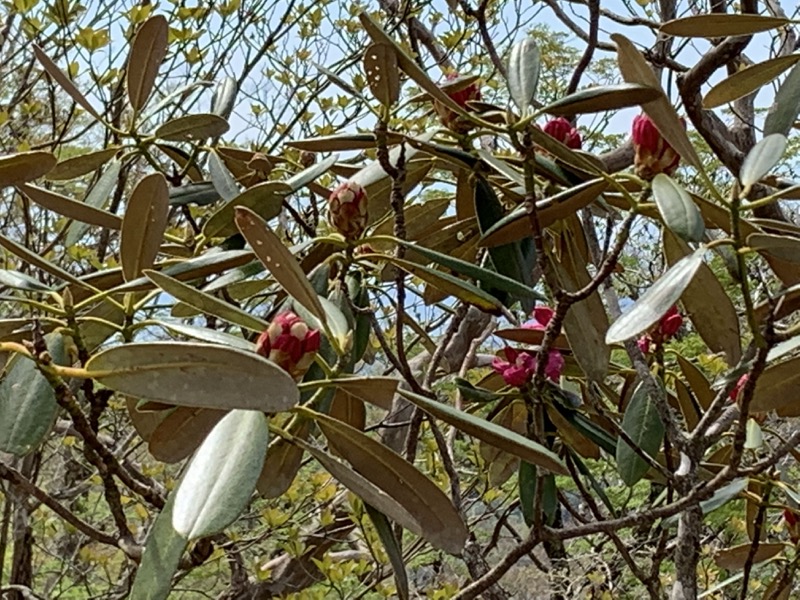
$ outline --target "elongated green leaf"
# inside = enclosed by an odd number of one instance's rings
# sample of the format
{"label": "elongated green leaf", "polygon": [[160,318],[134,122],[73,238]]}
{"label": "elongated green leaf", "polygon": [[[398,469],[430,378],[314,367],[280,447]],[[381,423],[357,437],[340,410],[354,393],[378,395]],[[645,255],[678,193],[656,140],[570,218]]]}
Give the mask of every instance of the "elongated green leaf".
{"label": "elongated green leaf", "polygon": [[86,223],[110,229],[119,230],[123,221],[117,216],[113,214],[74,200],[46,189],[26,184],[18,187],[25,195],[37,204],[65,217]]}
{"label": "elongated green leaf", "polygon": [[[96,208],[105,208],[110,200],[112,194],[118,182],[119,175],[122,167],[122,161],[118,159],[113,159],[83,200],[85,204]],[[86,232],[90,228],[88,224],[81,222],[72,222],[69,227],[65,239],[65,246],[69,247],[75,245]]]}
{"label": "elongated green leaf", "polygon": [[642,106],[644,112],[652,119],[658,130],[664,138],[680,155],[686,161],[697,169],[701,171],[704,167],[686,132],[674,106],[663,92],[660,82],[645,59],[630,40],[621,34],[612,34],[611,37],[617,47],[618,57],[618,63],[624,80],[629,83],[638,83],[662,90],[662,96],[658,99],[648,103]]}
{"label": "elongated green leaf", "polygon": [[750,407],[753,412],[767,412],[771,410],[777,410],[782,416],[792,416],[800,414],[800,401],[796,392],[800,383],[800,358],[796,358],[768,367],[758,379]]}
{"label": "elongated green leaf", "polygon": [[[712,497],[707,500],[701,502],[700,505],[703,515],[707,515],[711,512],[720,508],[732,500],[738,497],[741,492],[748,486],[748,478],[742,477],[733,480],[715,492]],[[663,520],[662,525],[666,527],[670,527],[677,524],[680,513],[679,513]]]}
{"label": "elongated green leaf", "polygon": [[157,286],[177,299],[199,309],[205,313],[210,314],[253,331],[260,332],[266,329],[269,323],[235,306],[157,271],[146,271],[144,275],[154,282]]}
{"label": "elongated green leaf", "polygon": [[745,68],[735,73],[714,86],[706,95],[703,100],[704,108],[711,109],[734,101],[756,91],[779,76],[785,71],[800,61],[800,54],[792,54],[771,59]]}
{"label": "elongated green leaf", "polygon": [[321,413],[314,413],[313,417],[327,439],[335,445],[336,449],[360,474],[400,503],[422,526],[422,535],[433,545],[452,554],[460,553],[466,542],[468,533],[462,519],[445,494],[429,479],[399,455],[362,432],[344,423]]}
{"label": "elongated green leaf", "polygon": [[313,165],[296,174],[283,182],[286,185],[294,192],[296,192],[330,170],[333,165],[335,165],[339,158],[339,154],[333,154],[327,158]]}
{"label": "elongated green leaf", "polygon": [[280,214],[284,198],[293,190],[283,182],[273,181],[267,181],[252,187],[239,194],[217,210],[206,222],[203,228],[203,232],[206,237],[227,237],[234,234],[238,231],[234,221],[236,207],[247,207],[264,220],[268,221]]}
{"label": "elongated green leaf", "polygon": [[178,187],[170,188],[169,195],[170,201],[170,205],[176,205],[180,206],[188,204],[196,204],[200,206],[205,206],[221,200],[221,196],[212,182],[201,182],[199,183],[190,183]]}
{"label": "elongated green leaf", "polygon": [[216,114],[227,120],[230,116],[235,105],[236,96],[238,92],[238,88],[236,80],[229,76],[225,76],[216,85],[211,101],[211,113]]}
{"label": "elongated green leaf", "polygon": [[110,147],[102,150],[91,152],[77,156],[61,161],[47,174],[46,179],[53,181],[61,181],[73,179],[94,171],[100,168],[110,160],[120,151],[120,147]]}
{"label": "elongated green leaf", "polygon": [[110,388],[133,397],[149,399],[175,405],[227,409],[260,410],[266,412],[279,412],[292,408],[299,399],[299,392],[295,383],[284,370],[257,354],[211,344],[174,342],[152,342],[128,344],[111,348],[93,356],[86,365],[89,375]]}
{"label": "elongated green leaf", "polygon": [[202,113],[178,117],[163,124],[155,131],[155,136],[163,140],[193,142],[201,142],[211,137],[219,137],[228,131],[229,125],[227,121],[218,115],[207,113]]}
{"label": "elongated green leaf", "polygon": [[364,66],[367,82],[374,97],[384,106],[389,107],[396,103],[399,99],[401,84],[397,57],[392,46],[384,43],[373,43],[364,51]]}
{"label": "elongated green leaf", "polygon": [[750,248],[768,256],[796,264],[800,262],[800,239],[795,237],[758,233],[754,233],[747,237],[747,243]]}
{"label": "elongated green leaf", "polygon": [[[335,152],[368,149],[375,148],[377,144],[377,140],[374,134],[370,133],[364,133],[354,134],[347,133],[328,136],[323,136],[306,139],[287,142],[286,145],[297,149],[315,152]],[[394,133],[387,134],[387,144],[392,145],[399,143],[404,140],[404,136]]]}
{"label": "elongated green leaf", "polygon": [[[648,395],[644,385],[640,384],[634,392],[625,411],[621,427],[623,431],[627,433],[633,443],[651,457],[655,458],[663,440],[665,429],[657,410],[655,400]],[[617,469],[623,482],[630,487],[636,483],[647,473],[649,466],[647,462],[636,453],[632,447],[620,437],[617,442],[616,457]]]}
{"label": "elongated green leaf", "polygon": [[402,549],[391,527],[391,523],[384,514],[367,503],[365,503],[365,509],[386,551],[393,569],[398,595],[401,600],[408,600],[410,597],[408,579]]}
{"label": "elongated green leaf", "polygon": [[777,133],[788,135],[800,112],[800,96],[797,92],[800,87],[800,63],[797,63],[791,70],[780,86],[765,119],[764,126],[764,136]]}
{"label": "elongated green leaf", "polygon": [[507,71],[507,84],[510,96],[524,117],[528,108],[534,101],[539,77],[540,65],[540,52],[534,38],[527,38],[512,47],[508,60]]}
{"label": "elongated green leaf", "polygon": [[671,20],[661,25],[660,32],[675,36],[709,38],[749,35],[782,27],[791,22],[785,18],[750,14],[702,14]]}
{"label": "elongated green leaf", "polygon": [[254,351],[256,346],[254,343],[237,336],[218,330],[174,322],[159,322],[158,324],[162,327],[177,334],[207,342],[214,343],[243,350]]}
{"label": "elongated green leaf", "polygon": [[247,410],[233,410],[217,424],[201,445],[188,467],[175,493],[172,521],[175,532],[191,540],[197,539],[222,531],[243,512],[255,490],[257,481],[263,465],[269,438],[267,419],[263,413]]}
{"label": "elongated green leaf", "polygon": [[476,153],[480,158],[499,173],[504,176],[513,183],[519,186],[523,186],[525,185],[523,173],[514,168],[505,161],[484,149],[479,149]]}
{"label": "elongated green leaf", "polygon": [[27,263],[37,267],[64,281],[68,281],[84,288],[88,285],[67,271],[48,261],[28,249],[24,246],[0,234],[0,246],[1,246]]}
{"label": "elongated green leaf", "polygon": [[[50,432],[59,410],[54,390],[32,360],[17,355],[6,367],[6,373],[0,385],[0,451],[20,456],[26,455],[40,445]],[[69,365],[68,339],[59,333],[51,333],[45,336],[46,345],[56,365]]]}
{"label": "elongated green leaf", "polygon": [[688,193],[668,175],[661,173],[656,175],[652,182],[653,195],[659,211],[666,226],[686,241],[701,242],[705,231],[705,225],[701,214]]}
{"label": "elongated green leaf", "polygon": [[155,261],[167,226],[169,203],[167,184],[162,173],[154,173],[140,180],[133,191],[126,210],[123,222],[120,245],[121,262],[125,280],[130,281],[140,277],[143,270],[150,268]]}
{"label": "elongated green leaf", "polygon": [[130,600],[166,600],[170,593],[172,586],[172,578],[178,569],[179,563],[184,551],[188,545],[188,539],[180,535],[173,527],[172,523],[175,494],[171,494],[168,498],[165,506],[157,516],[150,529],[139,566],[129,596]]}
{"label": "elongated green leaf", "polygon": [[209,154],[208,161],[208,168],[210,177],[214,188],[221,198],[229,202],[232,201],[240,195],[240,188],[234,176],[230,172],[216,151],[212,150]]}
{"label": "elongated green leaf", "polygon": [[269,446],[263,468],[257,484],[257,490],[264,498],[277,498],[289,490],[302,464],[304,449],[293,441],[295,440],[306,441],[310,434],[313,422],[303,417],[295,416],[287,429],[288,433],[292,436],[292,442],[282,437],[274,440]]}
{"label": "elongated green leaf", "polygon": [[552,115],[571,115],[617,110],[628,107],[642,105],[657,100],[662,94],[661,90],[650,86],[636,83],[629,83],[612,86],[596,86],[575,92],[545,106],[542,111]]}
{"label": "elongated green leaf", "polygon": [[702,248],[678,261],[651,286],[636,302],[633,306],[613,323],[606,334],[606,344],[612,344],[627,340],[647,330],[661,318],[680,298],[703,263],[703,250]]}
{"label": "elongated green leaf", "polygon": [[25,291],[31,292],[48,293],[54,291],[50,288],[37,280],[25,274],[15,270],[0,269],[0,286],[5,286]]}
{"label": "elongated green leaf", "polygon": [[238,228],[250,244],[257,256],[287,293],[321,321],[325,322],[325,312],[321,304],[319,297],[312,287],[304,273],[294,257],[277,236],[257,215],[247,208],[236,207],[235,212],[235,220]]}
{"label": "elongated green leaf", "polygon": [[161,64],[166,54],[168,43],[168,21],[163,15],[155,15],[146,20],[137,32],[131,47],[126,68],[126,84],[129,100],[134,111],[138,112],[144,107],[152,91]]}
{"label": "elongated green leaf", "polygon": [[399,388],[398,392],[410,401],[432,415],[454,426],[463,432],[533,464],[540,466],[556,474],[567,474],[566,468],[557,456],[543,446],[509,430],[468,413]]}
{"label": "elongated green leaf", "polygon": [[15,185],[34,180],[48,173],[55,167],[57,160],[52,153],[44,151],[29,151],[0,157],[0,187]]}
{"label": "elongated green leaf", "polygon": [[97,120],[101,120],[101,117],[75,85],[72,81],[43,51],[38,45],[34,44],[32,46],[34,54],[49,76],[53,78],[70,97],[79,105]]}
{"label": "elongated green leaf", "polygon": [[747,195],[750,189],[754,185],[772,169],[782,158],[788,142],[787,138],[782,134],[772,134],[766,136],[755,145],[746,156],[741,168],[739,178],[743,188],[743,195]]}

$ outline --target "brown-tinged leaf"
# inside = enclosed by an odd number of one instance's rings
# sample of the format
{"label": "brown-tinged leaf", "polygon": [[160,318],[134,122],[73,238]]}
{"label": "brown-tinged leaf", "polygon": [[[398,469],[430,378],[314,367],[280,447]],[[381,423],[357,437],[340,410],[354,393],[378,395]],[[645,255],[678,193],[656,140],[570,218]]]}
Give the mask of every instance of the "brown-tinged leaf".
{"label": "brown-tinged leaf", "polygon": [[[762,482],[756,479],[750,479],[748,483],[748,493],[745,497],[745,520],[748,537],[751,541],[755,539],[755,524],[760,506],[763,502],[764,486]],[[762,542],[766,540],[769,527],[765,520],[760,529],[759,541]]]}
{"label": "brown-tinged leaf", "polygon": [[58,162],[54,168],[47,174],[46,179],[53,181],[64,181],[76,178],[94,171],[98,169],[111,159],[120,151],[120,147],[110,147],[99,151],[91,152],[77,156]]}
{"label": "brown-tinged leaf", "polygon": [[[499,426],[524,436],[527,431],[527,410],[522,400],[514,400],[500,410],[490,421]],[[512,455],[504,452],[494,445],[481,441],[479,444],[479,452],[484,462],[489,465],[503,455],[507,457]],[[492,481],[490,476],[490,481],[491,485],[501,485],[506,481],[496,482]],[[512,458],[519,460],[515,456]]]}
{"label": "brown-tinged leaf", "polygon": [[710,407],[715,395],[708,381],[700,369],[686,358],[678,354],[675,355],[686,382],[701,408],[704,411]]}
{"label": "brown-tinged leaf", "polygon": [[52,153],[44,151],[29,151],[0,157],[0,187],[15,185],[31,181],[45,175],[53,169],[57,162],[56,158]]}
{"label": "brown-tinged leaf", "polygon": [[[716,565],[720,568],[728,570],[736,570],[743,569],[746,563],[751,550],[751,544],[744,544],[735,546],[717,552],[714,558]],[[756,551],[752,562],[755,564],[768,560],[778,555],[787,545],[783,543],[760,543]]]}
{"label": "brown-tinged leaf", "polygon": [[784,581],[783,573],[783,569],[779,570],[765,590],[761,600],[791,600],[791,595],[793,588],[793,576],[789,575]]}
{"label": "brown-tinged leaf", "polygon": [[775,79],[792,66],[800,61],[800,54],[791,54],[770,59],[745,68],[735,73],[714,86],[710,90],[703,99],[703,106],[707,109],[712,109],[731,102],[754,92]]}
{"label": "brown-tinged leaf", "polygon": [[699,421],[699,414],[691,393],[689,389],[680,378],[675,378],[674,383],[678,404],[685,421],[688,432],[693,431]]}
{"label": "brown-tinged leaf", "polygon": [[[681,300],[697,332],[713,352],[724,352],[728,365],[735,365],[741,356],[739,319],[735,307],[717,278],[709,266],[703,263],[681,296]],[[663,248],[667,263],[671,266],[692,252],[687,244],[666,228],[663,233]]]}
{"label": "brown-tinged leaf", "polygon": [[122,219],[113,214],[48,190],[27,184],[22,184],[19,188],[28,198],[47,209],[70,219],[109,229],[118,230],[122,227]]}
{"label": "brown-tinged leaf", "polygon": [[332,386],[362,401],[367,402],[385,410],[391,410],[392,402],[398,386],[399,380],[391,377],[360,376],[362,377],[350,377],[327,380],[323,382],[325,387]]}
{"label": "brown-tinged leaf", "polygon": [[[567,474],[567,470],[556,454],[543,446],[513,432],[507,430],[481,418],[466,412],[458,410],[450,406],[424,397],[400,388],[397,392],[428,413],[454,426],[461,431],[493,445],[530,463],[542,467],[555,474]],[[491,388],[481,382],[481,387]]]}
{"label": "brown-tinged leaf", "polygon": [[457,176],[455,205],[456,203],[456,216],[459,221],[475,217],[475,209],[474,205],[475,187],[470,172],[465,169],[459,169]]}
{"label": "brown-tinged leaf", "polygon": [[38,45],[33,44],[33,51],[37,59],[46,71],[61,87],[71,98],[97,120],[101,120],[101,117],[84,96],[77,88],[71,80],[42,50]]}
{"label": "brown-tinged leaf", "polygon": [[208,138],[221,136],[228,131],[229,125],[227,121],[218,115],[206,113],[188,115],[176,118],[166,122],[155,131],[155,136],[164,140],[190,142],[202,142]]}
{"label": "brown-tinged leaf", "polygon": [[277,236],[261,218],[248,208],[236,207],[235,212],[235,223],[259,259],[288,294],[322,322],[326,322],[325,312],[319,298],[295,258]]}
{"label": "brown-tinged leaf", "polygon": [[[301,446],[282,437],[277,437],[269,446],[262,471],[257,484],[258,491],[264,498],[277,498],[289,490],[301,466],[304,451]],[[294,417],[287,430],[295,440],[307,441],[311,430],[312,422],[304,418]]]}
{"label": "brown-tinged leaf", "polygon": [[366,409],[363,401],[340,388],[337,388],[332,401],[329,412],[330,416],[347,424],[359,430],[363,431],[366,423]]}
{"label": "brown-tinged leaf", "polygon": [[[800,283],[787,289],[777,296],[776,300],[779,304],[776,313],[776,318],[781,319],[800,309]],[[754,311],[757,321],[762,322],[765,320],[772,310],[771,304],[768,300],[762,302],[755,306]]]}
{"label": "brown-tinged leaf", "polygon": [[542,112],[557,116],[562,115],[572,116],[578,114],[593,113],[617,110],[632,106],[641,105],[656,100],[661,94],[661,89],[635,83],[627,83],[618,85],[589,87],[559,99],[542,108]]}
{"label": "brown-tinged leaf", "polygon": [[169,203],[168,186],[162,173],[153,173],[139,181],[132,193],[126,209],[122,225],[120,248],[121,263],[125,280],[131,281],[142,275],[142,271],[153,266],[162,242],[168,219]]}
{"label": "brown-tinged leaf", "polygon": [[672,20],[661,25],[660,30],[664,34],[683,37],[718,38],[730,36],[749,35],[782,27],[791,22],[786,18],[748,14],[701,14]]}
{"label": "brown-tinged leaf", "polygon": [[313,413],[313,417],[327,439],[334,442],[337,449],[358,473],[398,501],[422,526],[422,535],[433,545],[452,554],[459,554],[463,548],[468,536],[464,523],[448,497],[428,478],[402,457],[362,432],[331,417],[318,413]]}
{"label": "brown-tinged leaf", "polygon": [[585,458],[598,460],[600,457],[600,449],[598,445],[586,437],[581,433],[562,415],[560,411],[551,405],[547,405],[546,410],[548,416],[555,426],[561,441],[576,451]]}
{"label": "brown-tinged leaf", "polygon": [[754,412],[765,412],[776,410],[780,416],[800,416],[800,396],[796,393],[800,386],[800,357],[767,367],[757,381],[750,409]]}
{"label": "brown-tinged leaf", "polygon": [[156,427],[149,439],[148,450],[153,457],[160,461],[172,464],[179,462],[188,457],[195,451],[218,422],[226,415],[228,411],[207,408],[185,407],[177,407]]}
{"label": "brown-tinged leaf", "polygon": [[93,290],[92,286],[54,264],[49,262],[20,244],[0,234],[0,246],[1,246],[27,263],[39,268],[64,281],[68,281],[85,289]]}
{"label": "brown-tinged leaf", "polygon": [[[302,150],[317,152],[332,152],[371,149],[377,147],[377,141],[375,135],[371,133],[363,133],[359,134],[338,134],[330,136],[323,136],[300,140],[290,141],[286,143],[287,146]],[[388,132],[386,141],[388,145],[394,145],[403,141],[405,137],[399,134]]]}
{"label": "brown-tinged leaf", "polygon": [[[191,157],[185,152],[176,146],[161,143],[157,143],[156,146],[174,162],[181,170],[185,169]],[[196,165],[192,164],[185,173],[192,182],[199,183],[204,181],[204,177]]]}
{"label": "brown-tinged leaf", "polygon": [[133,426],[136,431],[143,440],[147,442],[157,427],[168,415],[167,411],[141,411],[136,408],[139,402],[136,398],[126,398],[126,407]]}
{"label": "brown-tinged leaf", "polygon": [[384,43],[373,43],[364,51],[364,65],[367,82],[372,93],[378,101],[386,107],[390,107],[398,101],[400,93],[400,72],[397,57],[392,47]]}
{"label": "brown-tinged leaf", "polygon": [[152,91],[160,66],[166,55],[168,44],[168,21],[163,15],[154,15],[146,20],[138,30],[132,44],[126,67],[126,83],[129,101],[134,110],[138,112],[144,107]]}
{"label": "brown-tinged leaf", "polygon": [[747,237],[747,245],[758,252],[781,260],[797,264],[800,263],[800,239],[794,237],[762,233],[754,233]]}
{"label": "brown-tinged leaf", "polygon": [[[700,171],[704,168],[701,161],[688,137],[675,108],[665,94],[662,97],[642,106],[645,113],[650,116],[660,133],[681,156],[686,161]],[[657,77],[642,55],[628,38],[620,34],[612,34],[611,37],[617,46],[618,62],[624,81],[631,83],[639,83],[663,90]]]}
{"label": "brown-tinged leaf", "polygon": [[[537,346],[541,345],[544,335],[544,331],[524,328],[509,328],[500,330],[493,332],[496,336],[509,341]],[[553,348],[561,350],[570,350],[569,342],[564,334],[559,334],[553,343]]]}

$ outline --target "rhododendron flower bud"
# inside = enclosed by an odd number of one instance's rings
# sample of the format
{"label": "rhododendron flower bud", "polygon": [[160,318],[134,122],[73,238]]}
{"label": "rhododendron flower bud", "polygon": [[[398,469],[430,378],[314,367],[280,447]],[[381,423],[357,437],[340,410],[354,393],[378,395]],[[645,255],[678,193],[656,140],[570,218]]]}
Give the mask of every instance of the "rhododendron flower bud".
{"label": "rhododendron flower bud", "polygon": [[646,354],[650,352],[651,345],[661,346],[678,332],[683,323],[683,317],[678,311],[677,307],[673,306],[663,315],[654,329],[649,333],[641,337],[637,342],[639,349]]}
{"label": "rhododendron flower bud", "polygon": [[680,156],[661,135],[650,117],[645,114],[641,114],[634,118],[632,132],[632,139],[635,151],[634,166],[636,174],[643,179],[651,180],[658,174],[663,173],[669,175],[674,172],[680,161]]}
{"label": "rhododendron flower bud", "polygon": [[800,524],[794,512],[790,509],[787,508],[783,510],[783,517],[786,524],[790,539],[795,545],[800,541]]}
{"label": "rhododendron flower bud", "polygon": [[266,330],[259,336],[256,346],[256,352],[278,365],[288,372],[294,379],[299,381],[311,365],[320,346],[320,334],[318,330],[311,329],[301,318],[292,312],[288,311],[277,315]]}
{"label": "rhododendron flower bud", "polygon": [[729,393],[729,398],[731,402],[736,402],[744,387],[749,379],[749,374],[745,373],[740,377],[735,386]]}
{"label": "rhododendron flower bud", "polygon": [[579,131],[572,125],[570,121],[563,117],[558,117],[547,122],[543,128],[544,132],[568,147],[574,149],[581,149],[582,145],[582,140]]}
{"label": "rhododendron flower bud", "polygon": [[368,209],[368,201],[365,189],[360,185],[354,182],[346,182],[337,187],[331,194],[328,202],[329,214],[329,221],[334,228],[348,240],[358,239],[363,233],[367,225]]}
{"label": "rhododendron flower bud", "polygon": [[[465,134],[476,126],[469,120],[461,116],[440,102],[434,100],[434,109],[440,119],[442,125],[454,132],[460,134]],[[449,98],[466,111],[471,110],[467,103],[470,101],[477,101],[481,100],[481,93],[478,82],[473,82],[467,86],[456,91],[445,91]],[[451,82],[459,78],[458,73],[451,73],[446,76],[446,81]]]}
{"label": "rhododendron flower bud", "polygon": [[[531,381],[536,371],[537,355],[526,351],[520,351],[506,346],[503,351],[506,360],[496,356],[491,367],[502,376],[507,385],[518,387],[523,387]],[[564,368],[564,359],[560,352],[555,349],[549,352],[547,365],[545,367],[545,376],[554,381],[558,381]]]}

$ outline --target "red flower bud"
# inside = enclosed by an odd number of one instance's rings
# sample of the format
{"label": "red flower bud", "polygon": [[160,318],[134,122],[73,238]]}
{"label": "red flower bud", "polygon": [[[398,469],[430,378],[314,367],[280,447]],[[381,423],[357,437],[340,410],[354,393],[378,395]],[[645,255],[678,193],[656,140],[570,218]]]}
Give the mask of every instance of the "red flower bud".
{"label": "red flower bud", "polygon": [[566,119],[562,117],[558,117],[547,122],[542,129],[545,133],[572,149],[581,149],[582,145],[582,140],[579,131]]}
{"label": "red flower bud", "polygon": [[365,188],[354,182],[346,182],[337,187],[331,194],[328,202],[329,214],[329,221],[334,228],[348,240],[355,240],[361,237],[368,223],[368,203]]}
{"label": "red flower bud", "polygon": [[661,135],[653,122],[647,114],[641,114],[634,118],[632,132],[632,139],[635,150],[634,166],[636,174],[643,179],[651,180],[659,173],[670,175],[674,172],[680,161],[680,156]]}
{"label": "red flower bud", "polygon": [[800,524],[799,524],[796,516],[792,510],[787,508],[783,510],[783,516],[791,541],[796,545],[800,540]]}
{"label": "red flower bud", "polygon": [[[502,376],[507,386],[522,387],[531,381],[536,371],[537,359],[537,354],[506,347],[502,350],[506,360],[496,356],[492,364],[493,370]],[[550,350],[548,357],[548,361],[545,367],[545,375],[550,379],[557,382],[561,375],[565,364],[564,358],[558,350]]]}
{"label": "red flower bud", "polygon": [[[474,128],[474,124],[469,120],[461,116],[446,106],[439,102],[434,100],[434,109],[438,116],[443,126],[458,134],[465,134]],[[470,101],[477,101],[481,100],[481,93],[480,88],[477,82],[473,82],[467,86],[455,91],[445,91],[449,98],[458,105],[467,111],[471,110],[467,103]],[[453,82],[459,78],[458,73],[451,73],[445,76],[448,82]]]}
{"label": "red flower bud", "polygon": [[683,323],[683,317],[678,311],[677,307],[673,306],[663,315],[656,326],[650,333],[643,336],[636,342],[641,351],[646,354],[650,352],[651,345],[661,346],[678,332]]}
{"label": "red flower bud", "polygon": [[731,402],[736,402],[744,387],[749,379],[749,374],[745,373],[740,377],[735,386],[729,393],[729,398]]}
{"label": "red flower bud", "polygon": [[521,327],[525,329],[540,330],[545,330],[555,313],[552,308],[545,306],[535,307],[532,313],[533,321],[526,322]]}
{"label": "red flower bud", "polygon": [[299,381],[308,369],[313,361],[314,357],[320,346],[320,335],[318,330],[310,329],[306,323],[298,316],[292,312],[288,311],[277,315],[266,330],[259,336],[256,346],[256,352],[286,370],[294,379]]}

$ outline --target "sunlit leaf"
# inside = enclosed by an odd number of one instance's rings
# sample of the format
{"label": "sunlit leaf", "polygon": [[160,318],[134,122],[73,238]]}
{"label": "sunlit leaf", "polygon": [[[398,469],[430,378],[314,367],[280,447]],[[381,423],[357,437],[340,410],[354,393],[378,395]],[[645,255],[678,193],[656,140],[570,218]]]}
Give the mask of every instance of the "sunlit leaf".
{"label": "sunlit leaf", "polygon": [[539,77],[540,65],[540,52],[534,38],[526,38],[512,46],[507,65],[507,83],[510,96],[520,111],[524,114],[534,101]]}
{"label": "sunlit leaf", "polygon": [[757,183],[763,177],[779,162],[785,152],[788,141],[783,134],[771,134],[763,138],[749,151],[742,164],[739,175],[740,181],[743,187],[743,194],[746,195],[751,187]]}
{"label": "sunlit leaf", "polygon": [[390,107],[398,101],[400,93],[400,73],[396,54],[390,45],[383,43],[372,43],[364,52],[364,65],[367,82],[374,97],[385,106]]}
{"label": "sunlit leaf", "polygon": [[705,231],[703,219],[698,209],[687,192],[682,187],[666,174],[661,173],[656,175],[652,182],[653,195],[663,220],[666,226],[686,241],[701,242]]}
{"label": "sunlit leaf", "polygon": [[15,185],[31,181],[45,175],[55,167],[57,160],[52,153],[44,151],[29,151],[0,157],[0,187]]}
{"label": "sunlit leaf", "polygon": [[162,140],[193,142],[202,142],[208,138],[221,136],[228,131],[229,125],[227,121],[218,115],[208,113],[206,114],[194,114],[178,117],[166,122],[157,129],[154,135]]}
{"label": "sunlit leaf", "polygon": [[155,15],[146,20],[138,30],[132,44],[126,67],[126,87],[130,103],[134,110],[138,112],[144,107],[153,89],[159,68],[166,55],[168,44],[168,21],[164,15]]}
{"label": "sunlit leaf", "polygon": [[130,197],[123,222],[120,245],[120,253],[123,272],[126,281],[131,281],[141,276],[143,270],[152,267],[158,254],[167,225],[169,205],[167,182],[161,173],[153,173],[139,181]]}
{"label": "sunlit leaf", "polygon": [[791,22],[785,18],[759,15],[755,14],[700,14],[672,20],[662,24],[659,30],[665,34],[683,37],[720,38],[731,36],[749,35],[782,27]]}
{"label": "sunlit leaf", "polygon": [[613,86],[599,86],[591,87],[575,92],[545,106],[541,111],[556,116],[565,115],[570,116],[578,114],[592,113],[617,110],[632,106],[639,106],[659,99],[662,93],[660,89],[636,83],[630,83]]}
{"label": "sunlit leaf", "polygon": [[734,101],[756,91],[779,76],[785,71],[800,61],[800,54],[791,54],[770,59],[745,68],[735,73],[712,87],[703,100],[703,108],[712,109]]}
{"label": "sunlit leaf", "polygon": [[59,161],[53,169],[47,174],[46,179],[53,181],[61,181],[73,179],[97,170],[105,164],[111,159],[120,151],[120,147],[111,147],[100,150],[91,152]]}

